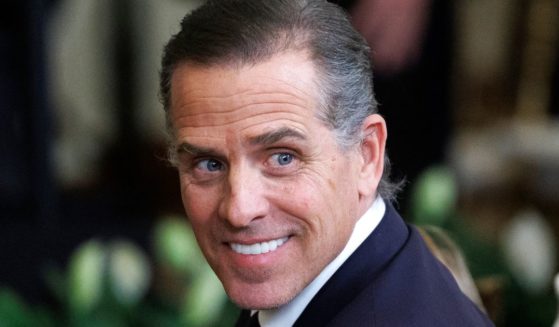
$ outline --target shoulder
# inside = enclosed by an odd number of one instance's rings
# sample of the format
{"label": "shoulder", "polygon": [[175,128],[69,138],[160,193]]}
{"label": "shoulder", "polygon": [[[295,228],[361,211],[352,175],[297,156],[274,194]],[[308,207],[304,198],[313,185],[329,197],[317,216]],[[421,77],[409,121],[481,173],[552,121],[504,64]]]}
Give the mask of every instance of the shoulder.
{"label": "shoulder", "polygon": [[343,325],[350,321],[357,326],[394,326],[398,325],[415,326],[448,326],[449,322],[454,326],[491,326],[492,324],[488,319],[460,290],[451,274],[431,253],[414,227],[407,226],[410,232],[407,240],[396,256],[375,276],[369,276],[370,282],[352,302],[332,322],[332,326]]}

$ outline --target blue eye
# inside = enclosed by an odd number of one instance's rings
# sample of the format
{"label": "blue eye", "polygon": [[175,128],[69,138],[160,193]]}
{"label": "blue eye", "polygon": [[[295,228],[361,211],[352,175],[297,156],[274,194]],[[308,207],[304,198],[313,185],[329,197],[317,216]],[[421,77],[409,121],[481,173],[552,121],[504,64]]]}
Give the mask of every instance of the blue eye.
{"label": "blue eye", "polygon": [[290,164],[293,160],[293,155],[292,155],[288,153],[278,153],[280,154],[275,154],[274,157],[276,161],[279,165],[284,166]]}
{"label": "blue eye", "polygon": [[212,159],[206,159],[198,162],[196,165],[197,168],[211,172],[219,171],[223,169],[223,164],[220,162],[216,160]]}

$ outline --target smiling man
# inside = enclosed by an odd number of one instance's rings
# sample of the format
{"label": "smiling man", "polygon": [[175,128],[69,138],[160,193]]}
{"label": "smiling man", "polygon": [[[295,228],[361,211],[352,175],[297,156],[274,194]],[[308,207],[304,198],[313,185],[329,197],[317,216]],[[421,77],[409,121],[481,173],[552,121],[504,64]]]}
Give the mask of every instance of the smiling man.
{"label": "smiling man", "polygon": [[237,324],[242,327],[257,321],[264,326],[345,326],[349,325],[388,326],[406,325],[423,326],[478,326],[491,324],[460,291],[449,273],[428,251],[416,230],[406,225],[390,204],[397,187],[388,180],[388,161],[385,155],[387,131],[383,118],[378,115],[372,89],[372,77],[368,46],[352,28],[345,14],[336,6],[320,0],[210,0],[183,20],[180,32],[171,39],[164,50],[161,75],[161,92],[171,136],[170,155],[179,172],[183,204],[201,249],[232,300],[244,310]]}

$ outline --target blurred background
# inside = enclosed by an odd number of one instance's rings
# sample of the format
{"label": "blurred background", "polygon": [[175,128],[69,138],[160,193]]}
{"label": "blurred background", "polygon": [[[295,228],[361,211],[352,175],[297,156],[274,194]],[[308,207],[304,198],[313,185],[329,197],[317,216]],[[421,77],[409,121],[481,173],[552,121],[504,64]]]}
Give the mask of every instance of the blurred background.
{"label": "blurred background", "polygon": [[[158,101],[158,72],[162,46],[177,29],[181,18],[204,0],[8,0],[1,3],[0,18],[0,326],[72,325],[81,326],[191,326],[230,325],[237,315],[199,253],[183,212],[176,173],[165,161],[166,143],[162,108]],[[397,205],[410,223],[441,227],[461,248],[488,313],[498,326],[549,326],[555,321],[557,305],[553,284],[558,268],[557,238],[559,234],[559,3],[555,0],[354,0],[337,2],[348,10],[356,27],[370,43],[375,67],[375,90],[389,129],[388,147],[395,177],[407,180]]]}

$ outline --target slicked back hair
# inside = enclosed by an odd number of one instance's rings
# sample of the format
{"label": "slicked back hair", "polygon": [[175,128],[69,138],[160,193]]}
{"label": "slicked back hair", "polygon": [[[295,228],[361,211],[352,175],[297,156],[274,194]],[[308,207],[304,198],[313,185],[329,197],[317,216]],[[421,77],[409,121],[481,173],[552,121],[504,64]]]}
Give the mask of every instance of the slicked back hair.
{"label": "slicked back hair", "polygon": [[[320,117],[334,132],[339,146],[346,150],[362,141],[361,126],[366,117],[377,112],[377,103],[374,97],[369,47],[360,34],[353,29],[346,13],[336,5],[323,0],[210,0],[186,16],[181,23],[181,30],[171,38],[164,49],[160,79],[160,96],[167,115],[168,130],[173,134],[169,113],[171,93],[171,78],[176,66],[186,62],[205,67],[229,65],[234,66],[255,65],[285,51],[305,51],[313,63],[318,76],[317,81],[320,92],[318,102],[321,108],[317,111]],[[385,155],[385,167],[378,189],[379,194],[386,200],[393,200],[400,185],[389,182],[390,162]]]}

